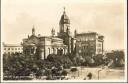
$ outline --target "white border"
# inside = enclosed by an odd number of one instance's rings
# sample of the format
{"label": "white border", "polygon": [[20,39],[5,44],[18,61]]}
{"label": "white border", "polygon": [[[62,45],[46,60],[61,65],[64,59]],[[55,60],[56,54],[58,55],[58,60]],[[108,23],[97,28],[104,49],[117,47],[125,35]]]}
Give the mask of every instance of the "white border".
{"label": "white border", "polygon": [[127,0],[125,0],[124,5],[124,18],[125,22],[124,20],[125,25],[124,28],[124,38],[125,42],[124,40],[125,53],[125,80],[127,83]]}
{"label": "white border", "polygon": [[[125,0],[124,3],[124,9],[125,13],[124,11],[125,26],[124,29],[125,27],[124,32],[124,36],[125,42],[124,40],[125,54],[125,73],[126,71],[124,80],[29,80],[31,81],[25,80],[21,80],[23,81],[19,80],[11,81],[7,81],[3,80],[3,54],[2,56],[3,52],[2,49],[3,51],[3,45],[1,41],[1,83],[2,82],[12,82],[10,83],[19,82],[127,82],[127,0]],[[2,9],[2,4],[3,0],[1,0],[1,11]],[[1,39],[2,41],[2,27],[1,29]],[[2,26],[2,21],[1,22],[1,28]],[[2,12],[1,15],[2,17]],[[0,19],[2,20],[2,18]]]}

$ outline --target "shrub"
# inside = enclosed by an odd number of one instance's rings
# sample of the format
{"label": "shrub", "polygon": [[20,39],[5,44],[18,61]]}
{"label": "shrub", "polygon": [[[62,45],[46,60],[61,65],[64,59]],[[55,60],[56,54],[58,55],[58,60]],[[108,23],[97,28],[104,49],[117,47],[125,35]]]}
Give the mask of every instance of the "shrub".
{"label": "shrub", "polygon": [[77,70],[77,68],[71,68],[71,72],[76,72]]}

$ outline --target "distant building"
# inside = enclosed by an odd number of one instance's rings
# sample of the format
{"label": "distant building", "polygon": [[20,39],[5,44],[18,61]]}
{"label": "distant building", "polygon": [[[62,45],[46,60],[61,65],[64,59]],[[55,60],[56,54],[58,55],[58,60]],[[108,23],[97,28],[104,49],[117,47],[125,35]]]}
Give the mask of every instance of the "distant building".
{"label": "distant building", "polygon": [[3,52],[4,54],[8,54],[21,53],[23,52],[23,48],[22,45],[12,44],[3,44]]}
{"label": "distant building", "polygon": [[77,53],[84,55],[87,55],[94,56],[98,54],[103,54],[103,52],[104,46],[103,48],[104,44],[103,46],[104,40],[104,36],[97,34],[99,33],[93,32],[81,33],[77,33],[75,30],[75,36],[77,40],[76,43],[76,47],[77,51],[76,49]]}

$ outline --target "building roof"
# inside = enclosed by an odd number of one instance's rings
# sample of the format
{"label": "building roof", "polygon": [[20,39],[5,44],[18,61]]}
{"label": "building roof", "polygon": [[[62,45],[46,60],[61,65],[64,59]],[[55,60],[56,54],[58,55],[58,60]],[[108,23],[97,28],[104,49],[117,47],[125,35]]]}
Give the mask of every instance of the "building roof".
{"label": "building roof", "polygon": [[22,47],[22,45],[18,44],[3,44],[4,47]]}
{"label": "building roof", "polygon": [[52,37],[52,41],[53,40],[63,41],[63,39],[56,37]]}
{"label": "building roof", "polygon": [[98,33],[94,32],[87,32],[83,33],[79,33],[75,34],[78,36],[83,35],[96,35]]}
{"label": "building roof", "polygon": [[29,38],[29,39],[38,38],[37,36],[33,35],[32,34]]}
{"label": "building roof", "polygon": [[64,24],[65,23],[70,24],[70,22],[69,18],[66,14],[65,10],[64,9],[63,15],[62,15],[60,20],[60,24]]}
{"label": "building roof", "polygon": [[76,36],[89,35],[95,35],[104,36],[102,35],[101,35],[96,32],[85,32],[83,33],[77,33]]}
{"label": "building roof", "polygon": [[52,38],[49,36],[40,36],[42,37],[38,37],[41,38]]}

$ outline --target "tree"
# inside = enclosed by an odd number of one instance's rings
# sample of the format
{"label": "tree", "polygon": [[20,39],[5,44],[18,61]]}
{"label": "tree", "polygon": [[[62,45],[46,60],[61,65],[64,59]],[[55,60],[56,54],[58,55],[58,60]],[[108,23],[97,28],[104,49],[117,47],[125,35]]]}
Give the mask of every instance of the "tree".
{"label": "tree", "polygon": [[[12,79],[16,77],[17,75],[20,79],[20,76],[24,76],[29,75],[29,71],[31,71],[27,68],[26,67],[25,63],[25,59],[24,55],[23,55],[19,53],[14,53],[16,54],[13,54],[9,57],[8,62],[7,64],[3,64],[5,68],[6,66],[7,69],[4,70],[7,71],[3,73],[7,76],[11,76],[12,78]],[[7,66],[8,66],[9,67],[7,67]]]}
{"label": "tree", "polygon": [[94,61],[92,57],[90,56],[86,56],[85,59],[86,63],[88,66],[92,66],[94,63]]}
{"label": "tree", "polygon": [[50,62],[54,63],[55,66],[58,67],[62,65],[63,65],[64,68],[70,68],[71,65],[73,65],[73,63],[70,59],[68,55],[61,55],[63,56],[59,55],[51,54],[49,56],[48,54],[47,60]]}
{"label": "tree", "polygon": [[113,51],[114,57],[115,55],[114,60],[115,66],[118,67],[124,66],[124,60],[125,56],[124,58],[124,52],[122,51],[120,51],[116,50],[118,51]]}
{"label": "tree", "polygon": [[[43,71],[45,67],[42,65],[42,62],[44,61],[37,59],[34,58],[35,55],[33,53],[33,55],[27,55],[18,53],[14,53],[16,54],[12,54],[8,59],[8,63],[7,61],[6,64],[4,62],[3,66],[4,64],[4,75],[9,78],[12,79],[16,79],[15,78],[19,79],[24,76],[30,76],[30,74],[35,73],[36,76],[39,77],[43,74],[42,69]],[[29,56],[30,56],[32,57],[30,58]],[[5,58],[4,61],[5,62]],[[10,77],[11,75],[11,78]]]}
{"label": "tree", "polygon": [[110,66],[115,67],[124,67],[124,57],[125,59],[124,51],[116,50],[111,51],[113,52],[106,53],[106,56],[108,60],[108,62],[111,60],[113,60],[113,64]]}
{"label": "tree", "polygon": [[93,58],[95,62],[94,64],[96,65],[94,66],[98,66],[103,64],[103,55],[101,54],[99,54],[93,57]]}

